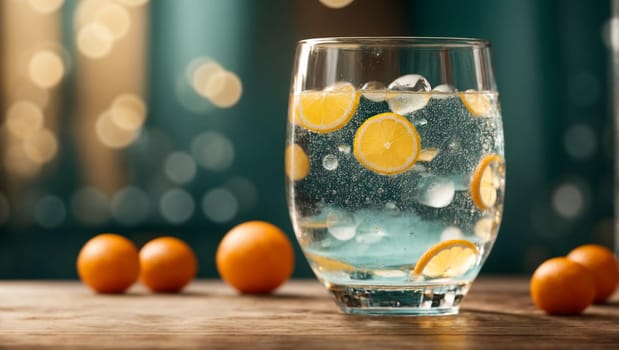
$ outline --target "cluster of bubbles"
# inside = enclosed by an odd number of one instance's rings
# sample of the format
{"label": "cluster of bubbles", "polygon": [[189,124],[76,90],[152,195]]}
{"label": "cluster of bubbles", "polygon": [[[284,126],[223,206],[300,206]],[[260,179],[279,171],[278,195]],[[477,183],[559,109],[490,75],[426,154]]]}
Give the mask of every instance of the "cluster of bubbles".
{"label": "cluster of bubbles", "polygon": [[147,114],[146,104],[141,97],[134,94],[121,94],[115,98],[111,104],[97,119],[95,126],[96,135],[101,142],[109,148],[118,149],[125,148],[136,140],[145,122]]}
{"label": "cluster of bubbles", "polygon": [[84,0],[79,2],[78,6],[75,13],[76,45],[79,51],[85,56],[92,59],[100,59],[108,55],[111,51],[115,43],[120,40],[128,34],[132,23],[130,8],[142,6],[146,4],[149,0],[120,0],[116,1],[106,0]]}

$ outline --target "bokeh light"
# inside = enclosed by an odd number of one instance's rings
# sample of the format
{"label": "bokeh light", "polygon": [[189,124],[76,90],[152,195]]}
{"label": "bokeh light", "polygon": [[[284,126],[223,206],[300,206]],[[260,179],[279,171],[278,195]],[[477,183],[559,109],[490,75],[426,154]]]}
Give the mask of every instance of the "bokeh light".
{"label": "bokeh light", "polygon": [[54,133],[48,129],[39,129],[24,139],[23,144],[25,155],[33,162],[39,164],[43,164],[48,162],[54,158],[58,151],[58,142]]}
{"label": "bokeh light", "polygon": [[229,168],[233,164],[235,153],[234,146],[228,138],[220,133],[213,131],[207,131],[197,136],[192,142],[191,147],[192,155],[200,165],[206,169],[214,171],[223,171]]}
{"label": "bokeh light", "polygon": [[185,222],[190,219],[194,212],[195,208],[195,204],[191,195],[183,189],[176,188],[166,191],[161,198],[160,205],[160,212],[164,219],[173,224],[179,224]]}
{"label": "bokeh light", "polygon": [[188,183],[192,181],[196,175],[197,169],[196,163],[190,155],[184,152],[174,152],[166,157],[164,164],[164,169],[165,173],[170,180],[180,185]]}
{"label": "bokeh light", "polygon": [[210,80],[214,74],[218,72],[223,71],[223,67],[218,63],[212,60],[205,58],[198,58],[190,63],[187,68],[191,84],[195,91],[200,95],[208,99],[207,90],[207,86]]}
{"label": "bokeh light", "polygon": [[100,24],[92,22],[80,29],[77,38],[77,46],[80,52],[87,57],[95,59],[102,58],[109,54],[113,46],[114,37],[108,28]]}
{"label": "bokeh light", "polygon": [[99,116],[96,122],[95,128],[98,139],[105,145],[114,149],[121,149],[126,147],[136,140],[140,133],[140,129],[129,130],[119,127],[112,118],[112,115],[108,110]]}
{"label": "bokeh light", "polygon": [[330,8],[337,9],[345,7],[349,5],[354,1],[352,0],[319,0],[322,4]]}
{"label": "bokeh light", "polygon": [[33,10],[42,14],[49,14],[54,12],[58,10],[63,4],[65,0],[28,0],[28,3]]}
{"label": "bokeh light", "polygon": [[30,177],[34,176],[40,171],[41,165],[32,161],[29,157],[26,156],[23,145],[19,142],[12,142],[6,149],[4,156],[4,164],[7,171],[17,176]]}
{"label": "bokeh light", "polygon": [[30,60],[28,68],[29,76],[33,83],[42,88],[48,89],[57,85],[62,79],[65,73],[65,65],[60,55],[52,50],[44,49],[33,54]]}
{"label": "bokeh light", "polygon": [[8,109],[5,122],[8,130],[13,136],[19,139],[23,139],[42,128],[44,121],[44,117],[43,112],[40,107],[33,103],[28,101],[19,101],[15,103]]}
{"label": "bokeh light", "polygon": [[111,119],[119,128],[133,132],[142,127],[145,121],[147,113],[146,105],[142,98],[133,94],[123,94],[115,98],[111,106],[109,111]]}
{"label": "bokeh light", "polygon": [[66,208],[64,202],[59,197],[51,195],[47,195],[38,200],[34,208],[34,217],[36,222],[42,227],[50,229],[58,226],[64,222],[66,215]]}
{"label": "bokeh light", "polygon": [[238,200],[239,204],[239,212],[247,211],[253,209],[256,205],[258,201],[258,191],[256,187],[252,181],[247,178],[240,176],[230,178],[225,184],[225,187],[229,189],[235,196]]}
{"label": "bokeh light", "polygon": [[552,204],[555,211],[561,216],[567,219],[575,218],[581,214],[585,205],[585,199],[583,189],[575,183],[563,183],[554,190],[552,197]]}
{"label": "bokeh light", "polygon": [[186,78],[184,74],[182,74],[177,77],[175,87],[175,94],[179,104],[188,111],[194,113],[203,113],[207,111],[212,110],[215,108],[212,103],[196,92],[195,88],[191,85],[191,81]]}
{"label": "bokeh light", "polygon": [[215,106],[222,108],[228,108],[237,104],[241,97],[242,93],[242,83],[238,76],[232,72],[224,70],[214,73],[206,83],[203,93]]}
{"label": "bokeh light", "polygon": [[589,126],[582,124],[575,124],[566,131],[564,135],[564,146],[568,155],[574,158],[581,159],[587,158],[592,156],[596,149],[597,142],[595,133]]}
{"label": "bokeh light", "polygon": [[92,187],[84,187],[75,192],[71,198],[70,203],[72,212],[76,219],[81,223],[94,226],[104,223],[109,217],[109,203],[108,199],[104,193],[97,189]]}
{"label": "bokeh light", "polygon": [[222,108],[228,108],[237,104],[241,97],[243,88],[240,78],[234,73],[225,69],[222,65],[210,58],[206,57],[198,57],[193,60],[187,65],[186,70],[187,79],[195,93],[207,100],[217,107]]}
{"label": "bokeh light", "polygon": [[114,219],[122,225],[131,226],[136,225],[146,220],[150,213],[151,208],[149,196],[142,189],[132,186],[128,186],[115,193],[112,198],[111,205],[112,215]]}
{"label": "bokeh light", "polygon": [[230,221],[237,213],[239,206],[235,195],[225,188],[216,188],[207,192],[202,199],[202,209],[205,216],[214,222],[219,223],[224,223]]}
{"label": "bokeh light", "polygon": [[131,18],[129,12],[124,7],[114,3],[107,3],[96,10],[93,22],[98,24],[108,29],[108,30],[113,36],[114,40],[118,40],[125,36],[128,33],[131,26]]}

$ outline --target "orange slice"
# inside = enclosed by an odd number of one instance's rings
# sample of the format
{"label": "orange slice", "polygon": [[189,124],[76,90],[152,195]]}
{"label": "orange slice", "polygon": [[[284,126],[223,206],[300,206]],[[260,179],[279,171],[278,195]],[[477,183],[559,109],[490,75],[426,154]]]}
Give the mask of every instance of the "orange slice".
{"label": "orange slice", "polygon": [[339,260],[334,259],[311,253],[305,253],[306,257],[311,264],[320,271],[333,272],[339,271],[350,272],[356,269],[352,266]]}
{"label": "orange slice", "polygon": [[464,105],[469,111],[473,116],[477,117],[487,115],[490,111],[492,104],[489,94],[472,90],[468,90],[460,94],[460,97]]}
{"label": "orange slice", "polygon": [[339,82],[321,91],[306,91],[301,93],[297,98],[298,108],[292,110],[297,111],[299,124],[309,130],[319,133],[328,133],[340,129],[351,119],[355,112],[359,103],[360,94],[351,83],[344,82]]}
{"label": "orange slice", "polygon": [[398,114],[392,113],[382,113],[369,118],[360,126],[356,132],[353,145],[354,149],[354,155],[361,165],[377,173],[385,175],[395,175],[406,171],[414,165],[419,155],[421,147],[419,136],[413,124],[409,122],[406,118]]}
{"label": "orange slice", "polygon": [[492,154],[486,156],[482,159],[473,173],[470,186],[471,196],[474,203],[477,207],[483,210],[490,208],[496,203],[497,197],[497,191],[500,185],[498,179],[504,176],[504,160],[499,154]]}
{"label": "orange slice", "polygon": [[477,247],[472,243],[463,239],[454,239],[441,242],[433,246],[422,255],[415,266],[414,273],[421,276],[433,278],[445,277],[445,278],[461,276],[465,273],[476,263],[479,253]]}
{"label": "orange slice", "polygon": [[292,144],[286,147],[285,154],[285,169],[287,177],[295,182],[304,178],[309,174],[310,166],[309,159],[305,152],[298,144]]}

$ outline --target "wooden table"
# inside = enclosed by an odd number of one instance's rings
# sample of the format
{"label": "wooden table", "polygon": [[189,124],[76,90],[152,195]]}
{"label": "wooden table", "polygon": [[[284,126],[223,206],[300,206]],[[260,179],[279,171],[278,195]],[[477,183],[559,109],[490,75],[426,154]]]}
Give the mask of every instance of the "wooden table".
{"label": "wooden table", "polygon": [[609,305],[591,307],[580,317],[550,317],[536,310],[529,299],[527,279],[485,278],[478,279],[464,301],[460,315],[437,317],[394,317],[354,316],[341,314],[323,288],[315,280],[290,281],[273,296],[240,296],[220,282],[213,280],[194,282],[182,295],[156,295],[147,293],[138,285],[125,295],[95,295],[77,282],[24,282],[0,281],[0,348],[11,347],[142,348],[191,348],[312,349],[415,348],[553,348],[619,349],[619,293]]}

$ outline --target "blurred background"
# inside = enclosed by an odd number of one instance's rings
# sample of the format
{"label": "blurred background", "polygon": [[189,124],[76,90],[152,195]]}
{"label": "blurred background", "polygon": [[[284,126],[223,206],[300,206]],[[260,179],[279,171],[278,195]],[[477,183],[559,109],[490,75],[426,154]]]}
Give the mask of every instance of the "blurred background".
{"label": "blurred background", "polygon": [[[504,120],[508,176],[504,219],[498,240],[482,273],[529,273],[547,257],[565,254],[578,243],[595,242],[613,247],[613,181],[612,48],[619,47],[610,37],[611,1],[559,0],[380,1],[370,0],[181,0],[1,0],[0,13],[0,278],[76,278],[75,262],[79,248],[91,237],[104,231],[126,235],[139,245],[154,237],[168,233],[186,240],[200,257],[200,277],[216,277],[214,253],[220,239],[232,226],[251,219],[267,220],[283,228],[293,238],[285,197],[283,159],[290,78],[296,41],[308,37],[397,35],[479,37],[491,40]],[[308,277],[312,274],[295,242],[297,256],[296,277]]]}

